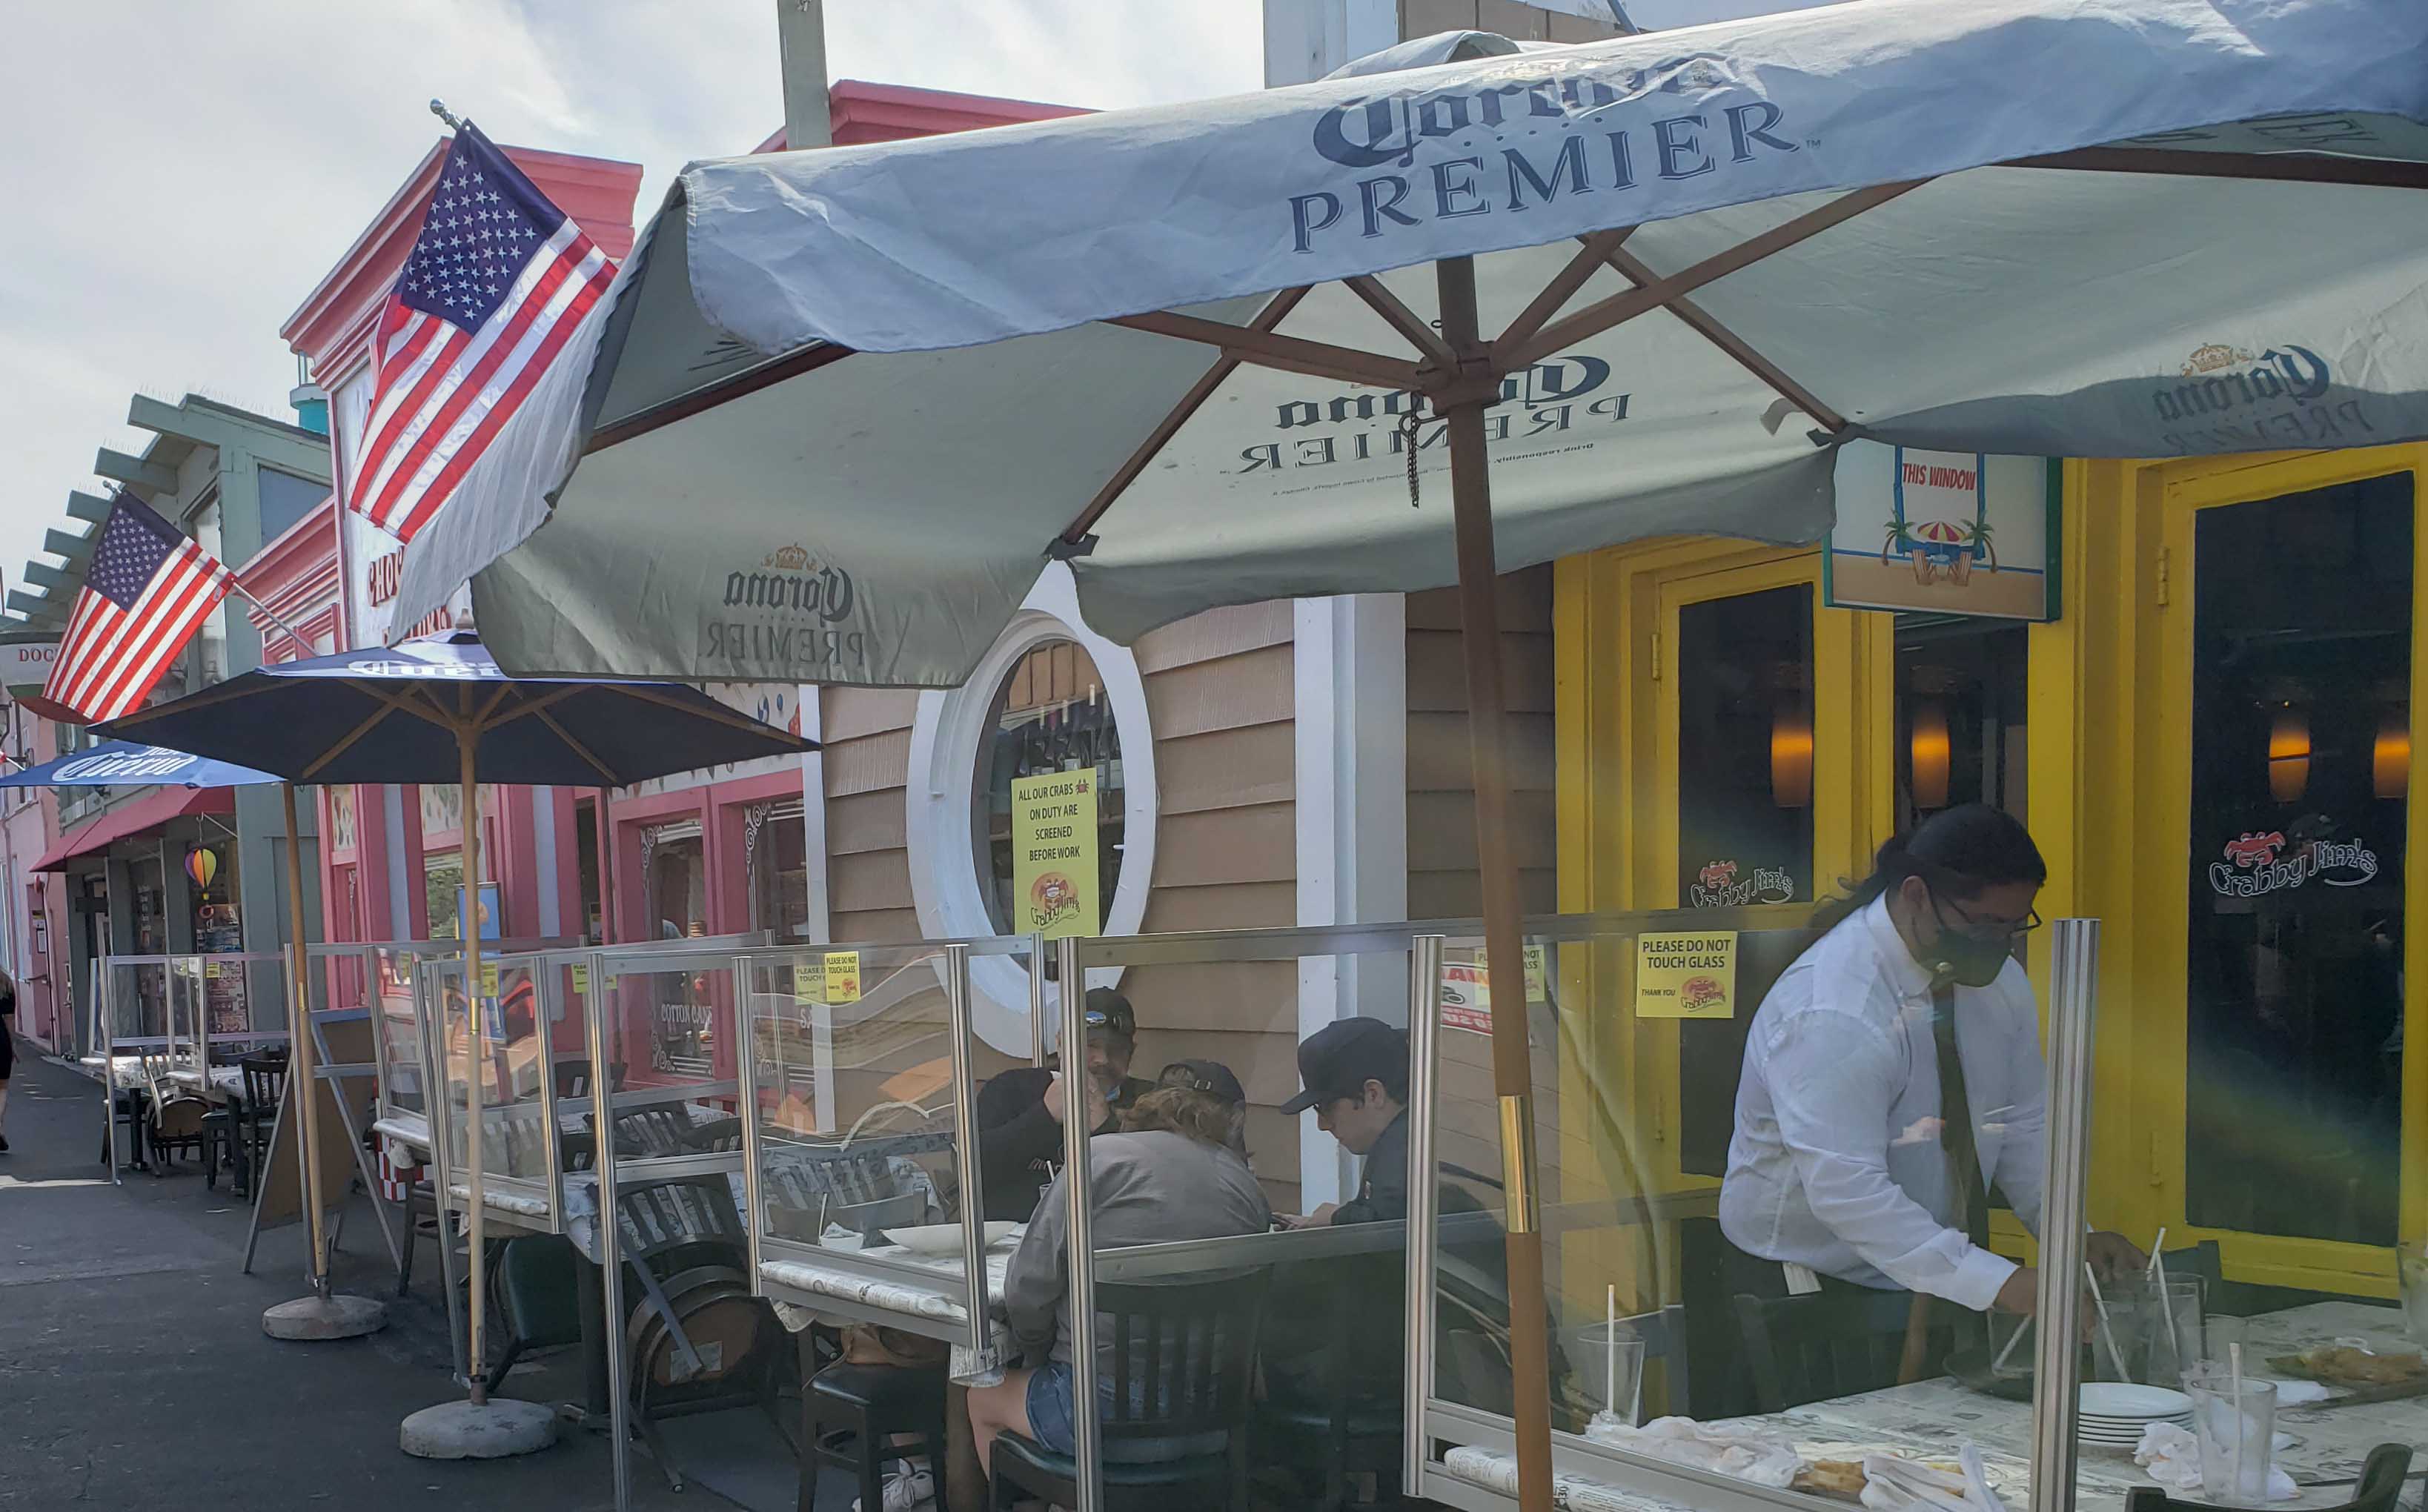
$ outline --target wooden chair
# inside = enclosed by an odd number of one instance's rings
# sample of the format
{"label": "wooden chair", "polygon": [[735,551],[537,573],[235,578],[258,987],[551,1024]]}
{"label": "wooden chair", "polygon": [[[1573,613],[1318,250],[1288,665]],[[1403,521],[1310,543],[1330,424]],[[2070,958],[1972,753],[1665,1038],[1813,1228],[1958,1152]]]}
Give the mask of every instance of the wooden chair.
{"label": "wooden chair", "polygon": [[815,1512],[820,1466],[828,1463],[849,1470],[859,1483],[861,1508],[883,1506],[883,1470],[889,1461],[922,1454],[927,1459],[936,1488],[935,1506],[950,1505],[945,1496],[947,1383],[945,1370],[844,1362],[828,1366],[806,1382],[802,1391],[796,1512]]}
{"label": "wooden chair", "polygon": [[[1765,1300],[1740,1293],[1733,1299],[1760,1411],[1773,1413],[1815,1401],[1862,1393],[1896,1385],[1912,1297],[1900,1291],[1856,1295],[1841,1288],[1806,1295]],[[1980,1329],[1977,1315],[1934,1301],[1926,1358],[1934,1372],[1946,1356],[1975,1338]]]}
{"label": "wooden chair", "polygon": [[[2318,1512],[2397,1512],[2413,1454],[2407,1445],[2389,1443],[2372,1449],[2352,1499],[2338,1507],[2318,1509]],[[2212,1504],[2174,1499],[2158,1487],[2141,1487],[2129,1491],[2125,1512],[2216,1512]]]}
{"label": "wooden chair", "polygon": [[[1100,1452],[1105,1512],[1244,1512],[1248,1506],[1249,1420],[1255,1351],[1270,1274],[1262,1268],[1242,1274],[1177,1284],[1101,1284],[1097,1289],[1099,1337],[1111,1342],[1111,1380],[1097,1403],[1075,1402],[1074,1412],[1101,1411]],[[1066,1507],[1079,1505],[1077,1464],[1019,1434],[1004,1433],[993,1444],[991,1507],[1009,1512],[1024,1495]]]}

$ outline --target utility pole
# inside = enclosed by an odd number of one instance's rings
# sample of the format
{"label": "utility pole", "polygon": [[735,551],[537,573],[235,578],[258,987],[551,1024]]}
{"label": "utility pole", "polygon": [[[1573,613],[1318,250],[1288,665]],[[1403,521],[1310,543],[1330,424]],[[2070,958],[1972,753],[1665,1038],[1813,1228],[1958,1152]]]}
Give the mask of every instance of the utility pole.
{"label": "utility pole", "polygon": [[776,0],[783,93],[787,150],[830,146],[832,142],[823,18],[823,0]]}

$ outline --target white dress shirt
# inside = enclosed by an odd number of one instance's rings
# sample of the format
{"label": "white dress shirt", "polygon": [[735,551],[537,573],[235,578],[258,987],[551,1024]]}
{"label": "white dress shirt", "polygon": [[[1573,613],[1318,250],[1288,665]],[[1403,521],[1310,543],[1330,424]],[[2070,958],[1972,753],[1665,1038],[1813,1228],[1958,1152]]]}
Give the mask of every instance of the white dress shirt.
{"label": "white dress shirt", "polygon": [[[1755,1014],[1747,1045],[1719,1214],[1724,1232],[1741,1250],[1873,1288],[1928,1292],[1984,1311],[2017,1267],[1970,1242],[1939,1132],[1942,1105],[1929,976],[1898,937],[1884,899],[1869,904],[1828,932],[1779,978]],[[2026,1226],[2037,1235],[2044,1183],[2045,1080],[2034,996],[2022,967],[2010,961],[1991,987],[1955,989],[1955,1029],[1985,1187],[1996,1182]]]}

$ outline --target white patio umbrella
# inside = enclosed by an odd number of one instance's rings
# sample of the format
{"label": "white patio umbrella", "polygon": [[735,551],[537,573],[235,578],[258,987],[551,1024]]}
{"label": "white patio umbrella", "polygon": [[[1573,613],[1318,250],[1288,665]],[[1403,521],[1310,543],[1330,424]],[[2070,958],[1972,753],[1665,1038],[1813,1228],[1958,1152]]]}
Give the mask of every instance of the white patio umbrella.
{"label": "white patio umbrella", "polygon": [[[407,557],[398,623],[436,608],[468,576],[488,644],[508,667],[546,673],[947,686],[964,678],[1051,555],[1070,560],[1090,623],[1120,639],[1211,605],[1286,596],[1461,585],[1487,943],[1497,960],[1518,960],[1518,895],[1507,828],[1494,575],[1565,554],[1675,531],[1807,542],[1830,519],[1834,449],[1847,437],[2001,453],[2140,456],[2387,443],[2428,432],[2428,6],[2393,0],[1862,0],[1853,4],[1569,48],[1530,50],[1472,33],[1403,49],[1350,76],[1253,95],[908,141],[709,162],[687,169],[574,345]],[[1548,1378],[1529,1150],[1506,1149],[1519,1479],[1530,1509],[1549,1505]],[[1496,1017],[1493,1058],[1506,1130],[1532,1130],[1524,1025]]]}

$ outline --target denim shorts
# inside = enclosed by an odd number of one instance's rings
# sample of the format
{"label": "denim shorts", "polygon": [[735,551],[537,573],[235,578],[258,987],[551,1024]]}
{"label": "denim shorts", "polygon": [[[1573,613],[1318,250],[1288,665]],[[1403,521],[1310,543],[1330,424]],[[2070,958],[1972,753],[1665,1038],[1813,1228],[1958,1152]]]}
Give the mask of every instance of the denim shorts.
{"label": "denim shorts", "polygon": [[1069,1364],[1058,1361],[1048,1363],[1033,1372],[1026,1386],[1025,1404],[1033,1440],[1050,1452],[1067,1456],[1075,1453],[1072,1369]]}

